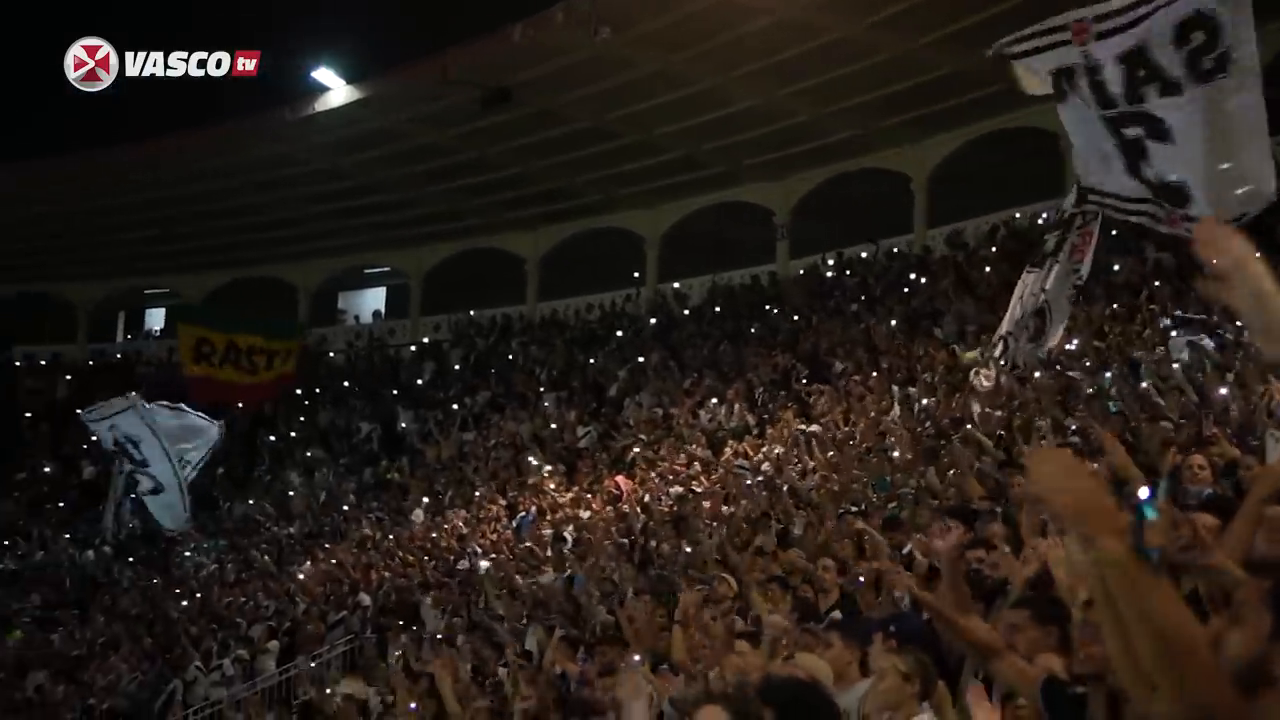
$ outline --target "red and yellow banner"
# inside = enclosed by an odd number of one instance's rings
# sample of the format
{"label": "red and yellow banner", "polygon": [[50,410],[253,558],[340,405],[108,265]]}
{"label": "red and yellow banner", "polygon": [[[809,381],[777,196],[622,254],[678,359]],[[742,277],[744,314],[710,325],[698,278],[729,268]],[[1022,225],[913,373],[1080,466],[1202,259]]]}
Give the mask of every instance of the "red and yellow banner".
{"label": "red and yellow banner", "polygon": [[229,331],[225,322],[200,322],[198,318],[180,318],[177,323],[178,344],[184,373],[191,396],[206,402],[241,402],[268,399],[276,395],[282,387],[291,383],[296,373],[301,340],[297,334],[280,336],[263,332]]}

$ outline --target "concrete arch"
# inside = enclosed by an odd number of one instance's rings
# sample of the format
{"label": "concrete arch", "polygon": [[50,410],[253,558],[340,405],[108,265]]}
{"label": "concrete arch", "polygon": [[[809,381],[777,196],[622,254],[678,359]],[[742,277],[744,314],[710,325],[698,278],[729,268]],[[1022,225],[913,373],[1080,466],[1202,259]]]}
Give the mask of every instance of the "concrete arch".
{"label": "concrete arch", "polygon": [[497,247],[482,247],[463,250],[444,259],[424,274],[422,294],[422,312],[424,316],[458,313],[470,310],[489,309],[524,305],[526,300],[526,259],[520,255]]}
{"label": "concrete arch", "polygon": [[215,287],[206,294],[203,300],[204,304],[224,311],[231,315],[265,319],[276,322],[299,323],[299,288],[291,282],[275,276],[251,276],[232,278]]}
{"label": "concrete arch", "polygon": [[1004,210],[1060,197],[1066,192],[1066,170],[1068,160],[1063,154],[1061,141],[1056,133],[1040,127],[1019,126],[996,129],[966,141],[941,159],[931,171],[928,180],[928,226],[933,228],[968,220]]}
{"label": "concrete arch", "polygon": [[643,287],[646,262],[645,255],[645,238],[633,230],[611,226],[583,230],[564,237],[543,254],[539,261],[539,301],[552,301]]}
{"label": "concrete arch", "polygon": [[773,221],[775,211],[762,205],[746,201],[732,200],[701,207],[683,216],[669,227],[661,236],[658,282],[668,282],[746,268],[773,264],[776,259],[776,233]]}
{"label": "concrete arch", "polygon": [[[345,314],[339,310],[339,295],[345,292],[380,287],[386,287],[385,309],[380,318],[387,320],[403,320],[411,317],[411,273],[393,266],[361,264],[347,267],[332,273],[318,284],[309,301],[306,323],[308,327],[327,327],[343,323]],[[358,318],[361,323],[369,323],[373,318],[367,312]]]}
{"label": "concrete arch", "polygon": [[60,295],[36,291],[0,296],[0,348],[11,343],[16,346],[31,345],[60,345],[73,344],[77,341],[78,313],[75,304]]}
{"label": "concrete arch", "polygon": [[914,196],[911,177],[902,171],[876,167],[865,167],[831,176],[810,189],[796,202],[791,211],[789,232],[791,258],[800,258],[838,250],[857,245],[911,234],[913,230]]}
{"label": "concrete arch", "polygon": [[[136,286],[115,291],[99,299],[87,313],[87,338],[89,343],[107,343],[142,339],[147,323],[147,310],[155,308],[165,308],[183,302],[183,296],[172,288],[153,286]],[[159,336],[166,338],[174,337],[175,328],[171,323],[165,322]]]}

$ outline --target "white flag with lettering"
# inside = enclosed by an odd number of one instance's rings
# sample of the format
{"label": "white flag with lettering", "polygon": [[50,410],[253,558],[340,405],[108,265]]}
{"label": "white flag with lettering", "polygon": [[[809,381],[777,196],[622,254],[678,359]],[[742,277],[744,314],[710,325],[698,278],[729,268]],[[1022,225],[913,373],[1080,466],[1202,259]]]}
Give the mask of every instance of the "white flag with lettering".
{"label": "white flag with lettering", "polygon": [[1010,61],[1019,83],[1028,94],[1051,95],[1072,145],[1072,165],[1080,182],[1079,206],[1168,232],[1187,234],[1196,217],[1239,219],[1259,212],[1275,199],[1276,184],[1252,6],[1248,0],[1106,0],[1051,18],[1001,40],[992,52]]}
{"label": "white flag with lettering", "polygon": [[103,446],[114,453],[118,460],[117,474],[123,482],[112,495],[118,500],[126,489],[139,496],[160,525],[170,532],[186,531],[190,524],[190,506],[187,488],[189,482],[206,462],[222,435],[222,424],[183,405],[159,402],[149,404],[136,394],[131,393],[98,404],[84,410],[80,416]]}

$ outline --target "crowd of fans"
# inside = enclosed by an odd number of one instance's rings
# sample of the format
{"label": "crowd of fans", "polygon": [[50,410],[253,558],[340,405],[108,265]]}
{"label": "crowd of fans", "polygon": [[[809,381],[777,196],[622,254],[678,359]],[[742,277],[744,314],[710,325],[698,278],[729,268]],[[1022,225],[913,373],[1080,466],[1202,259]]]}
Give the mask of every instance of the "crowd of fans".
{"label": "crowd of fans", "polygon": [[[295,387],[265,406],[215,409],[228,423],[223,448],[194,484],[196,531],[164,537],[139,505],[120,538],[104,543],[100,523],[111,463],[77,421],[75,410],[131,389],[155,399],[181,399],[177,368],[144,360],[22,367],[25,462],[2,500],[5,644],[0,687],[4,718],[175,717],[185,707],[228,698],[226,717],[790,718],[837,719],[1260,717],[1276,710],[1275,574],[1280,567],[1279,385],[1240,321],[1196,293],[1196,261],[1179,246],[1106,230],[1063,342],[1035,365],[982,393],[969,382],[1026,261],[1040,250],[1046,225],[1013,221],[944,251],[834,254],[795,277],[716,287],[696,305],[677,294],[618,302],[535,321],[458,319],[448,341],[393,348],[374,341],[304,357]],[[340,675],[300,674],[287,697],[240,696],[236,688],[352,634],[362,638],[359,662]]]}

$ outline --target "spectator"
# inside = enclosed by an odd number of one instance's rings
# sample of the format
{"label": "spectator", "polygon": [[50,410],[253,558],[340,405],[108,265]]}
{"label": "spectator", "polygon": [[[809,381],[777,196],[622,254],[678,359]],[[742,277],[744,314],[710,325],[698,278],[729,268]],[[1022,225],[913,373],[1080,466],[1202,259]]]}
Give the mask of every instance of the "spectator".
{"label": "spectator", "polygon": [[[1125,235],[1102,245],[1063,344],[1022,376],[1001,377],[983,393],[968,378],[1042,228],[1011,220],[995,244],[950,243],[950,254],[824,257],[821,272],[714,288],[697,304],[676,293],[643,307],[636,297],[536,320],[459,318],[448,341],[395,348],[371,339],[334,358],[314,349],[301,360],[296,390],[261,408],[227,408],[225,445],[194,485],[196,531],[164,537],[133,502],[118,541],[102,545],[98,529],[111,465],[75,418],[76,408],[137,388],[171,387],[169,363],[133,357],[90,365],[21,367],[29,401],[24,462],[4,502],[5,705],[17,717],[142,716],[211,700],[253,717],[277,713],[554,717],[773,717],[952,718],[960,696],[975,714],[995,710],[993,697],[1055,719],[1097,716],[1096,707],[1135,717],[1251,717],[1276,699],[1270,571],[1280,470],[1265,441],[1275,424],[1276,383],[1259,348],[1268,320],[1238,308],[1251,334],[1195,294],[1180,255],[1169,264],[1138,258]],[[1168,342],[1183,316],[1199,316],[1208,344],[1188,343],[1180,361]],[[284,695],[271,694],[273,672],[295,672]]]}

